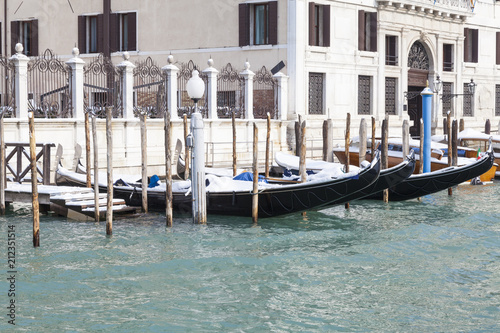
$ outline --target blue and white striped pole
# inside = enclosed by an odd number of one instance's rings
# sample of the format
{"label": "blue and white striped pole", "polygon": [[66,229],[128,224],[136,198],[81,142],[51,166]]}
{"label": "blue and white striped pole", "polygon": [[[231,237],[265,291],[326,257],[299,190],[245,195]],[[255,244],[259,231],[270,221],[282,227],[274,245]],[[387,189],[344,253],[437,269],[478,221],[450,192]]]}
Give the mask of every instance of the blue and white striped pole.
{"label": "blue and white striped pole", "polygon": [[421,164],[423,158],[423,173],[431,172],[431,123],[432,105],[432,101],[433,91],[429,88],[427,83],[427,87],[421,92],[422,100],[422,116],[423,120],[424,132],[423,153],[422,151],[420,155],[421,157]]}

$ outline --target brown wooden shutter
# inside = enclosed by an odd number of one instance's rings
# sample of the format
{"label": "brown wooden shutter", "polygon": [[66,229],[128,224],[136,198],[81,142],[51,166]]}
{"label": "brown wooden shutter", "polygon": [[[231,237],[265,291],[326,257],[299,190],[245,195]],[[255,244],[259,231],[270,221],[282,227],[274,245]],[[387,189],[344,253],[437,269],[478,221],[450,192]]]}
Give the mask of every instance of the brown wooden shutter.
{"label": "brown wooden shutter", "polygon": [[274,2],[269,2],[269,14],[268,18],[269,22],[268,41],[269,44],[274,45],[278,44],[278,2],[276,1],[272,1]]}
{"label": "brown wooden shutter", "polygon": [[250,20],[249,5],[244,3],[240,3],[242,4],[239,4],[239,46],[243,46],[250,45]]}
{"label": "brown wooden shutter", "polygon": [[471,61],[475,63],[479,62],[478,61],[478,29],[471,29],[472,35],[472,57]]}
{"label": "brown wooden shutter", "polygon": [[370,50],[368,51],[376,52],[377,50],[377,12],[373,12],[369,14],[370,16],[370,28],[369,26],[370,32]]}
{"label": "brown wooden shutter", "polygon": [[86,44],[86,38],[87,34],[86,33],[86,17],[84,16],[78,16],[78,46],[80,53],[87,53]]}
{"label": "brown wooden shutter", "polygon": [[38,24],[38,20],[36,19],[31,21],[31,35],[29,36],[30,40],[31,49],[30,56],[37,56],[39,55],[38,38],[39,33]]}
{"label": "brown wooden shutter", "polygon": [[99,14],[98,16],[97,14],[97,52],[100,53],[104,52],[104,27],[104,19],[103,14]]}
{"label": "brown wooden shutter", "polygon": [[12,55],[16,54],[15,47],[16,45],[19,41],[19,21],[11,21],[11,53]]}
{"label": "brown wooden shutter", "polygon": [[323,46],[328,47],[330,46],[330,19],[331,15],[330,10],[330,5],[324,5],[323,8]]}
{"label": "brown wooden shutter", "polygon": [[315,4],[314,2],[310,2],[309,5],[309,45],[313,46],[316,45],[315,36],[315,24],[314,20],[315,14]]}
{"label": "brown wooden shutter", "polygon": [[500,65],[500,32],[496,32],[496,64],[499,65]]}
{"label": "brown wooden shutter", "polygon": [[119,51],[120,41],[120,19],[119,14],[114,13],[110,13],[110,31],[109,38],[110,52],[115,52]]}
{"label": "brown wooden shutter", "polygon": [[464,46],[464,62],[470,62],[469,55],[469,30],[468,28],[464,28],[464,35],[465,39]]}
{"label": "brown wooden shutter", "polygon": [[362,51],[366,50],[365,49],[365,13],[363,10],[359,10],[358,15],[358,49]]}
{"label": "brown wooden shutter", "polygon": [[132,13],[128,13],[128,43],[129,51],[136,51],[137,49],[137,13],[135,12],[130,12]]}

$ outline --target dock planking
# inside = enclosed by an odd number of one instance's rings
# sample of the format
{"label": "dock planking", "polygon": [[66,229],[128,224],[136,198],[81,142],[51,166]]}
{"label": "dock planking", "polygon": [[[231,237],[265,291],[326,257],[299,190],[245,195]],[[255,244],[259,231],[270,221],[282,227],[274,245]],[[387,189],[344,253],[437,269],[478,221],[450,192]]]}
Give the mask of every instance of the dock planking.
{"label": "dock planking", "polygon": [[[42,210],[46,212],[51,211],[59,215],[78,221],[95,221],[95,208],[94,191],[90,188],[62,186],[42,185],[38,185],[39,203],[42,207]],[[32,198],[31,185],[29,184],[8,183],[5,192],[6,202],[11,203],[17,202],[22,203],[31,203]],[[113,213],[116,219],[134,216],[140,211],[140,207],[136,207],[126,206],[124,199],[112,199],[112,206]],[[99,206],[97,210],[100,218],[105,218],[107,211],[107,193],[99,193]]]}

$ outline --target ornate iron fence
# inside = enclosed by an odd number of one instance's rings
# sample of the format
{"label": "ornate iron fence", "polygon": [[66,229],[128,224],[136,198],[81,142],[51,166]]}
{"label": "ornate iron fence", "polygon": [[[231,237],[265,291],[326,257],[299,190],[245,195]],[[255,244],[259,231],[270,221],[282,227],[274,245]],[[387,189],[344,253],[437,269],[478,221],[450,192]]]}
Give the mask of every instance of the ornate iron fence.
{"label": "ornate iron fence", "polygon": [[256,72],[254,79],[253,101],[254,107],[253,113],[255,119],[263,119],[267,118],[267,113],[269,113],[272,119],[277,119],[278,114],[277,109],[277,83],[271,72],[267,70],[264,65],[260,70]]}
{"label": "ornate iron fence", "polygon": [[15,92],[14,77],[15,69],[12,63],[10,63],[8,59],[0,55],[0,77],[4,79],[0,81],[0,107],[4,108],[4,112],[3,116],[7,118],[14,117],[16,116],[15,103]]}
{"label": "ornate iron fence", "polygon": [[167,83],[167,77],[158,65],[149,57],[146,60],[136,63],[136,67],[134,70],[134,108],[136,113],[140,110],[145,110],[150,118],[162,118],[167,109],[167,95],[166,91]]}
{"label": "ornate iron fence", "polygon": [[194,110],[194,104],[187,94],[186,87],[187,81],[191,78],[193,70],[198,70],[200,78],[204,81],[205,85],[205,90],[204,97],[198,101],[198,105],[199,111],[202,115],[204,119],[208,117],[208,95],[207,91],[208,83],[208,76],[200,70],[200,69],[191,59],[188,63],[184,63],[180,64],[180,70],[178,76],[178,116],[182,117],[185,113],[189,119]]}
{"label": "ornate iron fence", "polygon": [[244,98],[245,96],[245,81],[233,67],[229,62],[228,64],[221,69],[217,77],[217,112],[218,118],[231,118],[234,112],[236,118],[244,118],[245,112]]}
{"label": "ornate iron fence", "polygon": [[106,118],[105,107],[113,107],[113,117],[118,118],[123,117],[122,94],[123,92],[119,69],[113,65],[110,58],[106,57],[100,53],[93,61],[84,67],[84,105],[86,110],[95,114],[100,118]]}
{"label": "ornate iron fence", "polygon": [[34,112],[34,116],[40,118],[68,118],[73,116],[72,112],[73,108],[72,106],[70,86],[71,70],[69,66],[57,58],[49,48],[40,56],[31,58],[28,64],[28,109]]}

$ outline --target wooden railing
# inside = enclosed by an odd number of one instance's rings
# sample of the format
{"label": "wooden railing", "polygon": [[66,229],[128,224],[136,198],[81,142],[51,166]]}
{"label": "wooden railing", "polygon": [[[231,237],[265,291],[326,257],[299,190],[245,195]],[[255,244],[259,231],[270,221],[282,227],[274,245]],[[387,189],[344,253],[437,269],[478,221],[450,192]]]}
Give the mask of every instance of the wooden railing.
{"label": "wooden railing", "polygon": [[[5,162],[7,170],[12,174],[13,181],[20,183],[22,183],[25,177],[31,171],[31,162],[29,150],[29,143],[6,143],[6,155]],[[42,149],[36,154],[36,163],[42,158],[42,169],[40,169],[37,164],[37,173],[41,177],[43,185],[50,185],[50,163],[51,147],[55,147],[55,143],[40,143],[35,146]]]}

